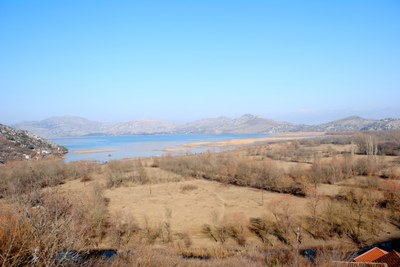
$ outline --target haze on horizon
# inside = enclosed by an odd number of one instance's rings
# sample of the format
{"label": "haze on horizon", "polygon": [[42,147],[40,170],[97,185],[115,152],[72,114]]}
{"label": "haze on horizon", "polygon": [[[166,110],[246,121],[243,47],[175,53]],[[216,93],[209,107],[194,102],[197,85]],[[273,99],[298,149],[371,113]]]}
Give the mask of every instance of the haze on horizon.
{"label": "haze on horizon", "polygon": [[370,118],[400,117],[400,34],[400,2],[396,1],[220,1],[85,1],[18,1],[0,0],[0,123],[10,124],[25,120],[40,120],[51,116],[76,115],[93,120],[113,122],[144,118],[160,119],[178,123],[219,116],[237,117],[249,113],[272,119],[298,123],[319,123],[354,115]]}

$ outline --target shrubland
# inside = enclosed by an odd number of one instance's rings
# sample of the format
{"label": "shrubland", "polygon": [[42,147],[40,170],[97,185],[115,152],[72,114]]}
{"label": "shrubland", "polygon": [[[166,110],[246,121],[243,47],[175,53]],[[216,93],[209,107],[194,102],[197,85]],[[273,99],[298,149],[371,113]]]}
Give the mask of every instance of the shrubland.
{"label": "shrubland", "polygon": [[[36,265],[41,266],[101,265],[108,266],[288,266],[327,266],[331,260],[347,260],[350,252],[382,239],[400,237],[400,217],[399,132],[380,133],[359,133],[254,145],[220,153],[209,152],[200,154],[114,161],[101,165],[95,162],[79,162],[66,164],[62,161],[32,161],[10,162],[0,167],[0,263],[4,266]],[[157,199],[157,185],[176,184],[178,189],[170,194],[180,194],[183,200],[185,196],[196,196],[200,191],[209,190],[196,181],[212,182],[226,187],[249,188],[260,196],[258,216],[245,216],[245,211],[232,215],[211,211],[208,221],[192,232],[181,229],[174,224],[174,212],[166,207],[163,213],[155,217],[110,210],[107,192],[131,187],[146,191],[150,202]],[[82,263],[77,253],[113,248],[119,254],[111,261],[98,257]],[[298,249],[313,248],[317,252],[313,262],[300,255]],[[274,192],[275,199],[269,199],[268,192]],[[75,255],[62,258],[58,255]],[[73,184],[77,189],[71,190]],[[224,208],[229,204],[223,203]]]}

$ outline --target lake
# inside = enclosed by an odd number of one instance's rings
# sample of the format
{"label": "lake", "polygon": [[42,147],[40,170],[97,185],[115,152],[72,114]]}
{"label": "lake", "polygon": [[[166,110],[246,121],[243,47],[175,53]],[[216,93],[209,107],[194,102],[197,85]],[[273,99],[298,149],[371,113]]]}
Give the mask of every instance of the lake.
{"label": "lake", "polygon": [[[66,138],[53,138],[50,140],[59,145],[65,146],[69,151],[65,160],[67,162],[90,159],[102,162],[126,158],[139,157],[161,156],[167,153],[177,155],[177,154],[196,153],[206,152],[210,147],[193,148],[182,146],[186,144],[198,142],[218,142],[239,139],[257,138],[268,137],[268,135],[240,135],[234,134],[206,135],[190,134],[188,135],[147,135],[125,136],[94,136]],[[211,149],[213,151],[219,151],[232,149],[232,147],[220,147]],[[78,154],[82,152],[86,154]]]}

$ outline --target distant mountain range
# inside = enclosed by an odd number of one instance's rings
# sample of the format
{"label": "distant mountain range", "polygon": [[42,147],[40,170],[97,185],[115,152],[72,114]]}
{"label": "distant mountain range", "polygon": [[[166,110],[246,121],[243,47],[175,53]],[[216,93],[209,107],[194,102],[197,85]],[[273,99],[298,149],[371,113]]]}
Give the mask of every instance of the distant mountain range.
{"label": "distant mountain range", "polygon": [[343,119],[317,125],[298,125],[285,122],[276,121],[249,114],[233,119],[226,117],[222,117],[198,120],[187,124],[179,125],[157,120],[136,120],[122,123],[110,124],[94,121],[79,117],[70,116],[54,117],[39,121],[33,121],[21,122],[12,126],[16,128],[29,131],[38,135],[49,138],[54,137],[69,137],[93,135],[124,135],[155,134],[267,134],[285,132],[299,132],[303,131],[332,132],[387,130],[400,129],[400,119],[392,119],[392,118],[377,120],[367,119],[355,116],[349,117]]}

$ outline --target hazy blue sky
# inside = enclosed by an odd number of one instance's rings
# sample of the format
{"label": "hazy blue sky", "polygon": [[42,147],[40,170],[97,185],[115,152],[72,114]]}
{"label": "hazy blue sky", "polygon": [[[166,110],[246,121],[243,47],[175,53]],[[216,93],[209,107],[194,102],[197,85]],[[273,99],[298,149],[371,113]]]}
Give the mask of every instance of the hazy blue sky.
{"label": "hazy blue sky", "polygon": [[173,122],[184,122],[200,118],[223,116],[236,117],[248,112],[274,119],[308,123],[326,121],[354,114],[372,118],[400,117],[400,1],[369,0],[301,1],[202,0],[196,1],[100,1],[39,1],[0,0],[0,123],[10,124],[24,120],[37,120],[58,115],[77,115],[96,120],[112,122],[143,118],[164,119]]}

